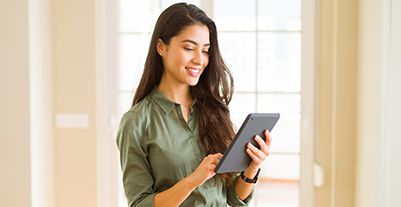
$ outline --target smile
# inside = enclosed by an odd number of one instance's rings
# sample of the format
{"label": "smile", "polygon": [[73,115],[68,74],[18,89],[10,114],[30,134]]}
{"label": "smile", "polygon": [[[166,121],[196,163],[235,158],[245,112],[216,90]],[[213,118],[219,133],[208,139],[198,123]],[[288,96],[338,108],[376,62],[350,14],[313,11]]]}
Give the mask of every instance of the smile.
{"label": "smile", "polygon": [[191,76],[195,77],[199,76],[199,75],[201,71],[201,69],[195,68],[186,67],[186,68],[189,72]]}

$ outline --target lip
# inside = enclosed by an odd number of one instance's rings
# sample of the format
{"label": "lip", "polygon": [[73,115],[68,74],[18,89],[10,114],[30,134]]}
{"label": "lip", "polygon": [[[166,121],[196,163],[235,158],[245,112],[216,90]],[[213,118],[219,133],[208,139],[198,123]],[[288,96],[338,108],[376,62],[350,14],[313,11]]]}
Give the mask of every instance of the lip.
{"label": "lip", "polygon": [[185,67],[185,68],[188,72],[190,76],[195,77],[197,77],[201,74],[202,70],[201,68],[191,67]]}

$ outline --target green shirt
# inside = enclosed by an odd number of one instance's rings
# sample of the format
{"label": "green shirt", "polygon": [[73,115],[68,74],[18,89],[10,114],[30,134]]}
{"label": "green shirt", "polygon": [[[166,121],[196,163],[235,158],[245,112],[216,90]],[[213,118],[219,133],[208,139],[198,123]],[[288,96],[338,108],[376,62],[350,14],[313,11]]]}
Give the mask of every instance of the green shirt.
{"label": "green shirt", "polygon": [[[180,105],[171,101],[155,88],[150,94],[124,114],[120,124],[117,138],[117,142],[120,152],[120,158],[123,176],[123,182],[125,191],[129,206],[141,206],[148,207],[153,206],[153,200],[155,194],[166,190],[193,172],[199,165],[206,154],[198,141],[199,137],[196,108],[196,100],[191,107],[188,122],[184,121]],[[245,202],[241,201],[237,196],[235,192],[235,183],[227,188],[218,174],[194,190],[185,200],[181,205],[190,207],[199,206],[211,206],[215,207],[231,205],[232,206],[246,206],[251,197],[250,195]]]}

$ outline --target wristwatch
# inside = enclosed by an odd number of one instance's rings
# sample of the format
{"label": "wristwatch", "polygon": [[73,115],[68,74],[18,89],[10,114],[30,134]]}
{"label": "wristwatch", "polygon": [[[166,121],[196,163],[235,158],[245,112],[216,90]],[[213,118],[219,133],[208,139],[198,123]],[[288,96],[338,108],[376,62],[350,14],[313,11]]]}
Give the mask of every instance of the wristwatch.
{"label": "wristwatch", "polygon": [[241,176],[242,180],[248,183],[256,183],[258,179],[259,171],[260,173],[260,168],[259,168],[254,178],[253,179],[249,178],[244,175],[244,171],[243,170],[240,174],[240,178]]}

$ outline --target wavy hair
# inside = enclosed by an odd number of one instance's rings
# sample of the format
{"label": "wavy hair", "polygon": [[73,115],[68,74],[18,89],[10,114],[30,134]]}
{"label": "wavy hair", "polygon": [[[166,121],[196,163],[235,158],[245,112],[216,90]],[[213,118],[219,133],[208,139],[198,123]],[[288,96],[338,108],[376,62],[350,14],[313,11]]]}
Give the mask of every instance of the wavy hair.
{"label": "wavy hair", "polygon": [[[219,49],[216,26],[213,20],[208,17],[205,12],[193,5],[184,3],[179,3],[170,6],[162,12],[158,19],[153,32],[142,76],[138,87],[135,93],[132,105],[134,105],[143,99],[151,92],[154,87],[159,85],[164,70],[161,56],[157,52],[156,48],[158,39],[161,39],[165,44],[169,44],[172,37],[176,36],[186,27],[197,24],[201,24],[208,27],[210,40],[209,57],[209,62],[199,79],[199,82],[194,86],[190,86],[190,92],[193,98],[197,100],[196,107],[199,126],[200,142],[203,146],[207,154],[212,153],[224,153],[235,134],[232,123],[230,118],[228,105],[231,100],[233,92],[233,79],[229,69],[224,62]],[[223,177],[230,181],[228,174]]]}

